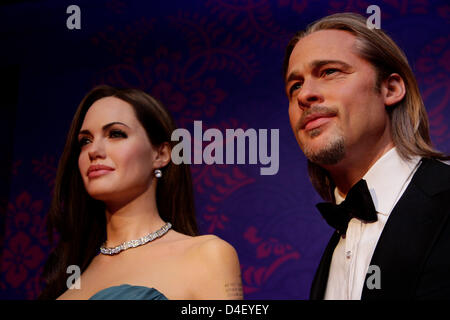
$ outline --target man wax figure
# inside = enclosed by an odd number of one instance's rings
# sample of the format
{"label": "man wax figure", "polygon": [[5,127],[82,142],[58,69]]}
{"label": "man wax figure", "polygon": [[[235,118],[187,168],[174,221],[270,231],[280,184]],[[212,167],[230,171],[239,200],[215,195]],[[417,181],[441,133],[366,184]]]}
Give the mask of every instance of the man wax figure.
{"label": "man wax figure", "polygon": [[381,29],[367,29],[365,18],[357,14],[343,13],[329,16],[319,20],[294,36],[287,47],[283,72],[286,91],[289,101],[289,117],[297,142],[308,160],[308,172],[315,189],[327,202],[316,205],[325,219],[336,230],[329,241],[316,272],[310,294],[310,299],[419,299],[450,298],[450,166],[443,162],[450,158],[431,146],[427,114],[413,73],[403,52]]}

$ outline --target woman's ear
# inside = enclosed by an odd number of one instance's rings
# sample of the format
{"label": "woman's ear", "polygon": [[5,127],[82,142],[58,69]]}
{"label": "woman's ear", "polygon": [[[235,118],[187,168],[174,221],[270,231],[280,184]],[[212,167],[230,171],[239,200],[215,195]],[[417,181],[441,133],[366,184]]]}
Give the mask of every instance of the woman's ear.
{"label": "woman's ear", "polygon": [[388,78],[383,81],[382,88],[382,92],[384,99],[384,103],[387,108],[393,106],[399,102],[403,99],[406,93],[405,85],[403,80],[401,76],[396,73],[392,73]]}
{"label": "woman's ear", "polygon": [[153,163],[153,167],[156,168],[162,168],[166,166],[171,160],[171,148],[169,143],[167,142],[162,143],[162,144],[155,148],[156,156]]}

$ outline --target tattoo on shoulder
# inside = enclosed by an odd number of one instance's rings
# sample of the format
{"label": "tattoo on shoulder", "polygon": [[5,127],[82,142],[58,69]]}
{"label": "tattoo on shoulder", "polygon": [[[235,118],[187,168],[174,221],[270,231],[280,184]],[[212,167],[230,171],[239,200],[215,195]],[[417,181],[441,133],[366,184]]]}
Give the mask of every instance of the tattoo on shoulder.
{"label": "tattoo on shoulder", "polygon": [[241,282],[233,282],[231,283],[226,283],[225,286],[226,295],[231,298],[242,298],[243,296],[243,291]]}

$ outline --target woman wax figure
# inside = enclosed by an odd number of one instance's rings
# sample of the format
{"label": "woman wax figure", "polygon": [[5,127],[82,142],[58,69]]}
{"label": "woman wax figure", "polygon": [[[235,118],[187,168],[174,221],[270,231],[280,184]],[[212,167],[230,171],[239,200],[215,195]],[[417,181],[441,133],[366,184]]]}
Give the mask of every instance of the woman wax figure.
{"label": "woman wax figure", "polygon": [[[175,165],[171,160],[171,150],[174,144],[171,140],[171,133],[176,129],[173,119],[165,108],[148,94],[136,89],[119,89],[104,85],[95,88],[86,95],[76,111],[58,167],[53,197],[48,216],[48,229],[51,243],[57,234],[59,242],[51,253],[45,266],[43,275],[46,285],[39,299],[242,299],[242,288],[238,256],[231,245],[214,235],[198,235],[195,217],[193,192],[189,166],[185,164]],[[70,271],[78,267],[81,275],[76,281],[69,281]]]}

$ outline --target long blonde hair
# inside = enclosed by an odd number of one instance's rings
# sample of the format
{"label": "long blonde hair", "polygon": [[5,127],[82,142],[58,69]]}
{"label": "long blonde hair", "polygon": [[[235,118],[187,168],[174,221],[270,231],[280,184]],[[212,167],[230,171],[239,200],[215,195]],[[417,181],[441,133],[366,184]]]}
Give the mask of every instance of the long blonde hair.
{"label": "long blonde hair", "polygon": [[[405,84],[406,92],[405,97],[397,104],[386,109],[389,115],[391,122],[392,139],[400,156],[404,159],[409,159],[413,156],[446,160],[450,157],[436,150],[435,150],[430,139],[428,117],[416,80],[406,57],[404,53],[388,35],[380,29],[369,29],[363,16],[353,13],[338,13],[323,18],[312,23],[304,30],[297,32],[290,41],[286,49],[283,68],[283,77],[286,78],[290,55],[300,39],[316,31],[333,29],[347,31],[356,36],[356,51],[359,56],[372,64],[376,71],[377,76],[376,83],[376,90],[380,91],[380,85],[390,74],[397,73],[401,76]],[[312,184],[324,200],[332,201],[334,197],[333,192],[335,186],[330,176],[326,170],[308,160],[308,171]]]}

